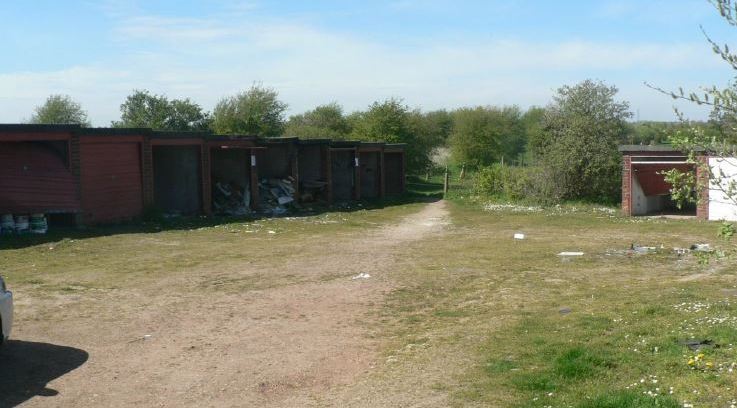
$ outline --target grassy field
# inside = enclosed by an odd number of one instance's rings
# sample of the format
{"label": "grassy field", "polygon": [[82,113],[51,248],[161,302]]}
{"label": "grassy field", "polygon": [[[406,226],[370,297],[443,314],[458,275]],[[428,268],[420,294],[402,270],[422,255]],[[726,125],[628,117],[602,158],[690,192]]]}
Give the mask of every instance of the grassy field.
{"label": "grassy field", "polygon": [[[716,223],[620,217],[611,210],[592,207],[539,210],[535,208],[495,206],[488,210],[456,201],[452,212],[454,226],[447,237],[418,245],[408,263],[414,265],[400,273],[401,288],[392,294],[382,317],[390,329],[386,337],[395,339],[388,356],[423,371],[438,363],[454,374],[432,386],[450,393],[456,406],[583,407],[675,407],[686,406],[731,407],[737,400],[737,284],[733,257],[709,261],[693,254],[678,256],[671,249],[708,241],[718,247],[730,247],[716,238]],[[657,253],[638,255],[627,251],[632,243],[658,247]],[[585,256],[567,259],[555,255],[562,251],[583,251]],[[694,351],[685,344],[696,340],[709,343]],[[528,234],[524,241],[513,240],[515,231]],[[419,352],[404,353],[408,346]],[[453,362],[463,363],[454,371]]]}
{"label": "grassy field", "polygon": [[[378,348],[379,356],[375,371],[365,373],[349,387],[351,395],[385,394],[389,405],[442,395],[445,399],[424,401],[429,406],[563,407],[729,407],[737,405],[737,274],[731,244],[716,238],[718,224],[698,221],[619,217],[614,209],[587,206],[541,209],[533,207],[480,204],[454,198],[448,205],[449,222],[440,233],[400,244],[385,276],[391,283],[382,301],[355,318]],[[318,260],[336,242],[350,238],[360,244],[363,234],[398,222],[426,204],[396,202],[394,206],[285,219],[243,221],[222,219],[220,225],[205,220],[72,232],[6,243],[0,250],[2,273],[21,296],[18,322],[21,334],[48,336],[49,320],[74,319],[79,329],[93,323],[97,316],[86,309],[104,307],[106,296],[119,299],[119,290],[142,291],[151,296],[186,296],[191,287],[204,294],[257,296],[270,289],[326,282],[350,282],[351,269],[302,274],[293,269],[304,258]],[[708,258],[691,253],[678,256],[673,247],[688,247],[696,243],[710,243],[723,257]],[[415,199],[437,195],[438,184],[426,185],[415,179]],[[627,250],[634,244],[657,247],[654,253],[637,254]],[[582,257],[558,257],[561,251],[582,251]],[[516,232],[527,234],[525,240],[513,240]],[[90,344],[104,354],[105,345]],[[170,293],[163,282],[172,281]]]}

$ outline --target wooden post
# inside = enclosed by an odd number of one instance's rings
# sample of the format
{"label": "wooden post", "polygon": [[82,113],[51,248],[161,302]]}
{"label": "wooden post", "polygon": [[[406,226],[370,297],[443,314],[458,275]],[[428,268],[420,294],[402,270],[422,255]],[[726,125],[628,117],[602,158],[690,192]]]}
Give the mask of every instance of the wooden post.
{"label": "wooden post", "polygon": [[449,186],[449,172],[447,167],[446,166],[444,177],[444,186],[443,188],[444,196],[447,195]]}

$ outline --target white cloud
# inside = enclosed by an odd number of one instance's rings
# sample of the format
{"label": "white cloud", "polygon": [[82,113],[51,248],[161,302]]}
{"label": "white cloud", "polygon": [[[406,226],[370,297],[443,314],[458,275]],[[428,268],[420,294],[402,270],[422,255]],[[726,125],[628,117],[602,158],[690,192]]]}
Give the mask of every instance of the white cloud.
{"label": "white cloud", "polygon": [[[472,41],[438,42],[428,38],[427,46],[400,47],[338,32],[323,30],[304,23],[257,17],[248,13],[254,3],[245,3],[244,11],[231,18],[166,18],[155,16],[123,16],[114,32],[124,54],[112,58],[57,71],[8,73],[0,76],[0,122],[15,122],[27,116],[50,93],[68,93],[80,101],[89,111],[93,124],[105,125],[118,117],[118,107],[130,90],[143,88],[175,97],[190,97],[210,110],[220,97],[242,90],[257,81],[276,88],[294,113],[334,100],[345,105],[347,111],[365,108],[371,101],[393,96],[404,97],[409,104],[430,109],[481,104],[545,105],[554,89],[563,84],[595,77],[620,86],[623,96],[639,107],[642,116],[669,119],[672,103],[666,98],[651,96],[654,92],[641,85],[646,80],[656,82],[664,73],[718,70],[722,65],[703,43],[672,44],[662,43],[602,43],[590,41],[538,42],[504,39],[485,42]],[[680,85],[696,85],[693,79]]]}

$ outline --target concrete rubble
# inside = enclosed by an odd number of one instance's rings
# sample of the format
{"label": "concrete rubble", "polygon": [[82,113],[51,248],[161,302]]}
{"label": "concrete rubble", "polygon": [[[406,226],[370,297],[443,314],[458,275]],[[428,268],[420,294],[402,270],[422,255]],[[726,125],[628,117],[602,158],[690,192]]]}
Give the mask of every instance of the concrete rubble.
{"label": "concrete rubble", "polygon": [[296,207],[294,180],[291,176],[283,179],[263,179],[259,182],[260,204],[260,208],[262,212],[273,215],[282,215],[288,212],[291,207]]}
{"label": "concrete rubble", "polygon": [[248,185],[240,186],[235,183],[216,182],[214,187],[213,204],[214,211],[219,214],[230,215],[245,215],[250,213],[250,190]]}

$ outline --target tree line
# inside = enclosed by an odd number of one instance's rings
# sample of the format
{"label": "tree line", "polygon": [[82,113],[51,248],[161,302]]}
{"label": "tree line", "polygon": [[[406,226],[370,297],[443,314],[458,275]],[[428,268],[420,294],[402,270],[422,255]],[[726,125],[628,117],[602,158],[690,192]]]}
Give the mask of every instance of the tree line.
{"label": "tree line", "polygon": [[[617,88],[598,81],[586,80],[576,84],[559,87],[548,106],[523,110],[517,106],[481,106],[424,112],[406,105],[402,99],[392,98],[372,103],[365,110],[348,113],[337,103],[331,103],[287,117],[287,104],[280,100],[277,90],[256,85],[245,91],[221,99],[210,113],[188,98],[178,99],[152,93],[146,90],[134,90],[120,106],[121,118],[110,124],[115,127],[143,127],[167,131],[210,131],[221,134],[240,134],[264,137],[293,136],[304,138],[327,138],[339,140],[382,141],[390,143],[407,143],[408,173],[424,174],[439,166],[454,165],[479,173],[478,193],[535,199],[539,201],[581,200],[608,202],[618,201],[620,184],[620,156],[617,150],[618,144],[651,144],[664,142],[683,124],[663,122],[630,122],[632,115],[628,103],[617,99]],[[51,95],[33,114],[30,123],[74,123],[89,126],[87,115],[78,102],[66,95]],[[717,132],[719,126],[728,126],[727,120],[715,114],[711,121],[703,124],[704,129]],[[499,169],[502,162],[508,168]]]}

